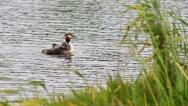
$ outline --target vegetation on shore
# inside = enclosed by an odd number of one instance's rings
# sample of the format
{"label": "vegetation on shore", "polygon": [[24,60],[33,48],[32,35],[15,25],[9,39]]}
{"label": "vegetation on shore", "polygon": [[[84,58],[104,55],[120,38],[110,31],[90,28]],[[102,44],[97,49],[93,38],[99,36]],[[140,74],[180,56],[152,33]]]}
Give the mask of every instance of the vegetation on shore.
{"label": "vegetation on shore", "polygon": [[[152,47],[153,52],[150,58],[139,60],[144,64],[149,64],[147,68],[143,68],[143,72],[136,81],[132,82],[124,82],[120,75],[114,78],[110,76],[108,81],[106,87],[102,87],[98,86],[98,88],[88,86],[84,89],[79,91],[73,91],[71,95],[67,96],[63,95],[52,95],[47,99],[41,98],[37,96],[32,99],[28,100],[24,100],[19,103],[19,105],[24,106],[178,106],[176,105],[184,106],[188,106],[188,67],[187,63],[188,59],[187,52],[188,40],[186,32],[184,27],[188,25],[179,15],[172,11],[165,11],[161,9],[160,0],[138,0],[136,5],[128,6],[128,10],[134,11],[137,13],[137,17],[127,26],[125,36],[121,42],[126,42],[128,41],[132,43],[133,47],[135,47],[134,51],[136,56],[140,56],[142,51],[148,46]],[[143,40],[139,41],[139,36],[147,36],[147,38],[144,42]],[[1,106],[9,106],[9,102],[2,102]],[[141,48],[136,45],[141,43],[143,44],[143,47]],[[46,91],[45,84],[38,84],[43,87]],[[31,82],[36,85],[37,85],[37,82]],[[129,40],[130,37],[135,39]],[[81,78],[83,76],[80,74]]]}

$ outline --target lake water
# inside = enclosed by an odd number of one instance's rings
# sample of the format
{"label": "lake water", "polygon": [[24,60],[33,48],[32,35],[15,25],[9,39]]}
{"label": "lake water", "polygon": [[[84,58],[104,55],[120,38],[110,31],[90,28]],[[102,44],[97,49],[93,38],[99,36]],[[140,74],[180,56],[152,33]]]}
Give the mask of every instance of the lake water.
{"label": "lake water", "polygon": [[[32,91],[31,86],[27,84],[29,81],[34,80],[45,81],[45,83],[50,92],[54,91],[57,92],[69,92],[70,87],[76,89],[82,88],[88,84],[93,85],[99,84],[104,85],[109,74],[113,75],[119,72],[126,80],[135,79],[139,72],[138,69],[137,62],[130,56],[129,47],[127,46],[120,47],[118,43],[124,33],[124,27],[128,20],[132,18],[132,13],[127,14],[123,11],[126,5],[132,4],[135,0],[0,0],[0,80],[0,89],[15,89],[22,90],[26,95]],[[52,43],[60,43],[63,39],[63,35],[68,32],[74,33],[74,37],[72,41],[75,49],[75,55],[70,59],[58,56],[51,56],[42,54],[41,50],[45,48],[50,48]],[[187,7],[188,1],[171,2],[170,0],[166,4],[173,6],[181,7],[183,13],[185,18],[188,18]],[[82,73],[85,79],[81,78],[75,74],[75,71]],[[149,48],[145,55],[151,52]],[[0,97],[4,96],[0,93]]]}

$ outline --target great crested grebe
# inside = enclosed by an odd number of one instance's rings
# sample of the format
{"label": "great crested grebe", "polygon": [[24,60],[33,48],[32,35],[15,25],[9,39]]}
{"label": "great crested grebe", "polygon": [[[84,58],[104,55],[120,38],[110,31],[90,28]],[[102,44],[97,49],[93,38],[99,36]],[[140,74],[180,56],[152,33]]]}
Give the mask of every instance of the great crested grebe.
{"label": "great crested grebe", "polygon": [[44,53],[48,55],[68,55],[66,54],[71,55],[73,55],[73,51],[74,51],[72,43],[71,45],[72,34],[70,33],[68,33],[64,35],[64,37],[65,41],[61,44],[57,44],[53,43],[52,46],[52,48],[48,49],[44,49],[43,48],[42,53]]}

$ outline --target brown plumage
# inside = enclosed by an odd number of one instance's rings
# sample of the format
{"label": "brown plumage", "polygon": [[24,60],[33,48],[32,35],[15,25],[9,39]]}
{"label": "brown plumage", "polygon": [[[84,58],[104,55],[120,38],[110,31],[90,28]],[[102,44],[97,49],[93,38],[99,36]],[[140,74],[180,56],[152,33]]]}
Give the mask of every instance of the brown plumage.
{"label": "brown plumage", "polygon": [[71,41],[72,37],[72,34],[68,33],[67,35],[66,33],[64,38],[66,42],[64,42],[61,44],[57,44],[53,43],[52,46],[52,48],[48,49],[44,49],[43,48],[42,53],[44,53],[48,55],[58,55],[69,54],[73,54],[73,47],[70,41]]}

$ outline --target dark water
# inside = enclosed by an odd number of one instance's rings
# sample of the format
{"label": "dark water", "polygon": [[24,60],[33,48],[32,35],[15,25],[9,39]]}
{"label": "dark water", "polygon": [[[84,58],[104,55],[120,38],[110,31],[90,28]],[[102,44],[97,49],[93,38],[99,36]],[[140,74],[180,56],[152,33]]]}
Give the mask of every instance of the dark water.
{"label": "dark water", "polygon": [[[96,83],[105,84],[109,73],[113,75],[118,72],[128,80],[136,77],[139,72],[138,69],[137,63],[130,55],[128,46],[119,47],[118,41],[122,38],[124,31],[124,27],[127,22],[127,20],[131,18],[132,14],[127,14],[123,12],[125,6],[136,0],[61,0],[0,0],[0,77],[6,77],[10,79],[1,78],[0,83],[0,89],[19,89],[17,90],[25,89],[21,92],[27,93],[32,92],[31,86],[27,85],[30,80],[40,80],[44,81],[48,89],[52,92],[55,87],[55,92],[68,92],[70,87],[77,89],[86,86],[86,82],[91,85],[96,85]],[[72,32],[74,35],[73,43],[75,50],[75,56],[70,59],[66,59],[62,57],[44,55],[40,52],[44,48],[50,48],[52,43],[57,42],[55,43],[61,42],[64,34],[68,32]],[[186,13],[187,7],[182,0],[174,4],[176,2],[167,2],[171,5],[181,5]],[[73,72],[78,71],[84,75],[85,81]],[[149,48],[145,55],[151,51]]]}

